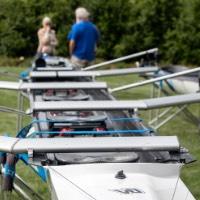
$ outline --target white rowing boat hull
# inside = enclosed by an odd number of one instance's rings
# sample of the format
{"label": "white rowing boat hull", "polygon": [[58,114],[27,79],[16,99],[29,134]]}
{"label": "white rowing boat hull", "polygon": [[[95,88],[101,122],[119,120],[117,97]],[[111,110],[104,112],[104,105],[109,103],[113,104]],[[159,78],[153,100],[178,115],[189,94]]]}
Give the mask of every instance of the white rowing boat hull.
{"label": "white rowing boat hull", "polygon": [[[71,165],[48,167],[52,189],[52,199],[64,200],[68,199],[73,200],[88,200],[92,199],[103,200],[170,200],[178,200],[182,199],[187,200],[193,200],[195,199],[179,177],[181,166],[181,164],[169,164],[135,163],[119,163],[111,164],[107,163],[105,164],[87,164]],[[127,178],[119,179],[115,177],[117,173],[122,170]]]}

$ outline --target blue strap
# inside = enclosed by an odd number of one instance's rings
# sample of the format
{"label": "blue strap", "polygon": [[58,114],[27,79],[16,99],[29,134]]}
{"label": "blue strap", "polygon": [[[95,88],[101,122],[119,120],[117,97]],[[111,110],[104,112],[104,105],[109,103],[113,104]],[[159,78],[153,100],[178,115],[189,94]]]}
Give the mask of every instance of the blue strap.
{"label": "blue strap", "polygon": [[109,120],[113,121],[117,121],[121,122],[119,121],[124,122],[128,122],[126,121],[130,122],[128,121],[139,122],[143,120],[140,118],[128,118],[124,117],[126,118],[112,118]]}
{"label": "blue strap", "polygon": [[30,124],[26,126],[19,131],[16,137],[19,138],[25,138],[29,131],[32,126],[32,124]]}
{"label": "blue strap", "polygon": [[5,157],[6,155],[6,153],[4,152],[0,152],[0,157]]}
{"label": "blue strap", "polygon": [[166,83],[171,90],[175,92],[176,91],[173,84],[173,81],[169,79],[170,80],[165,80]]}
{"label": "blue strap", "polygon": [[29,165],[29,161],[28,154],[26,153],[21,153],[23,154],[18,154],[18,158],[23,161],[26,165]]}
{"label": "blue strap", "polygon": [[44,167],[40,166],[37,166],[35,169],[35,171],[41,178],[44,182],[47,182],[47,176],[48,178],[47,171]]}
{"label": "blue strap", "polygon": [[10,177],[14,178],[15,174],[15,166],[13,165],[8,165],[7,162],[4,166],[3,174],[6,176],[10,176]]}
{"label": "blue strap", "polygon": [[163,81],[161,80],[160,79],[159,84],[161,89],[163,89]]}
{"label": "blue strap", "polygon": [[19,76],[20,76],[20,80],[21,78],[22,80],[28,77],[29,74],[32,69],[33,68],[28,68],[28,69],[22,72],[21,72]]}
{"label": "blue strap", "polygon": [[47,170],[41,166],[34,166],[34,167],[30,165],[29,161],[28,154],[24,153],[22,154],[18,154],[19,159],[23,161],[24,164],[29,165],[30,168],[34,170],[34,172],[42,178],[42,180],[46,182],[47,180]]}

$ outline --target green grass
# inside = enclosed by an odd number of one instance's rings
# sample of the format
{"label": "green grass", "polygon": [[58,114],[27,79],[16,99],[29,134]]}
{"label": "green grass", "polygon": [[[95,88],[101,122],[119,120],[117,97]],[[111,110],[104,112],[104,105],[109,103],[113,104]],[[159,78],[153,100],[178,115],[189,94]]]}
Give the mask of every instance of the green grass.
{"label": "green grass", "polygon": [[[50,195],[47,184],[42,181],[41,180],[30,168],[26,166],[20,161],[17,166],[17,173],[27,182],[28,182],[31,187],[40,194],[45,198],[43,199],[50,199]],[[14,136],[16,135],[16,126],[17,116],[14,114],[2,113],[1,111],[0,116],[0,131],[1,135],[5,135]],[[8,106],[13,108],[17,108],[17,93],[13,91],[0,90],[0,106]],[[26,68],[18,67],[0,67],[0,71],[8,72],[12,72],[18,74]],[[17,78],[12,78],[8,77],[4,76],[6,75],[0,74],[0,80],[17,81]],[[15,194],[12,194],[11,199],[20,200],[22,199]],[[30,119],[29,117],[25,117],[24,120],[24,125],[27,125],[26,124]],[[28,103],[27,101],[26,104]],[[1,200],[1,195],[0,198]]]}
{"label": "green grass", "polygon": [[[181,145],[187,148],[190,152],[197,160],[197,162],[184,166],[182,172],[182,178],[193,194],[195,198],[200,200],[200,189],[199,191],[200,183],[200,147],[200,132],[198,128],[192,124],[187,122],[184,118],[182,114],[181,114],[175,118],[163,127],[158,131],[160,135],[177,135],[180,141]],[[20,163],[17,168],[17,173],[21,175],[25,180],[28,180],[29,184],[40,194],[46,199],[50,199],[47,185],[40,180],[29,168]],[[119,99],[136,99],[149,98],[150,96],[151,86],[145,86],[143,87],[137,88],[114,94],[115,97]],[[0,131],[1,135],[5,134],[16,135],[16,116],[12,114],[2,113],[0,115]],[[104,78],[99,79],[104,80],[108,82],[109,86],[112,87],[120,86],[121,84],[132,83],[142,79],[138,78],[136,75],[132,76],[128,75],[128,76]],[[15,108],[17,104],[17,96],[15,92],[9,91],[0,91],[0,106],[5,105]],[[0,70],[11,72],[18,73],[24,69],[19,67],[3,67],[5,68],[0,68]],[[190,106],[190,110],[198,115],[200,109],[198,104]],[[143,121],[147,123],[148,115],[148,111],[140,113],[141,117],[145,119]],[[0,75],[0,80],[13,80],[13,78],[7,78],[4,76]],[[16,195],[12,199],[20,200]],[[28,121],[29,119],[24,120]]]}

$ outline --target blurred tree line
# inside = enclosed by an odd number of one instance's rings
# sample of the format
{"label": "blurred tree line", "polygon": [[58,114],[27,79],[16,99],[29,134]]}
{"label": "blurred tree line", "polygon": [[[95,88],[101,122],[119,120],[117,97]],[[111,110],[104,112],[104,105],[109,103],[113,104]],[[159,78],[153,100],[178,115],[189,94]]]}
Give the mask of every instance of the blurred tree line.
{"label": "blurred tree line", "polygon": [[68,56],[66,36],[69,31],[71,26],[74,22],[74,11],[77,7],[82,6],[86,7],[91,13],[91,19],[98,27],[101,33],[101,39],[97,53],[99,57],[109,59],[156,47],[160,49],[162,53],[161,56],[164,61],[175,63],[179,63],[200,64],[199,56],[200,52],[200,0],[175,0],[171,1],[167,0],[55,0],[0,0],[0,54],[10,56],[34,56],[37,46],[37,31],[41,24],[43,16],[51,16],[59,41],[59,46],[57,50],[57,55]]}

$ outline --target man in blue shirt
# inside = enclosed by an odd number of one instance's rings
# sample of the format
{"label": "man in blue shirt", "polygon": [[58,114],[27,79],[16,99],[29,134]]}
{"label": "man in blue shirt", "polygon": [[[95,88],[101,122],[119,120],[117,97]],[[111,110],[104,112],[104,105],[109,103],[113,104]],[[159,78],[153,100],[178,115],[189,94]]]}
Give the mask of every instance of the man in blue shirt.
{"label": "man in blue shirt", "polygon": [[69,45],[69,51],[72,63],[79,67],[83,67],[89,65],[89,63],[95,59],[95,51],[97,43],[99,39],[99,33],[97,28],[93,23],[89,21],[89,12],[84,8],[77,8],[75,12],[76,18],[76,22],[72,27],[71,31],[68,35]]}

